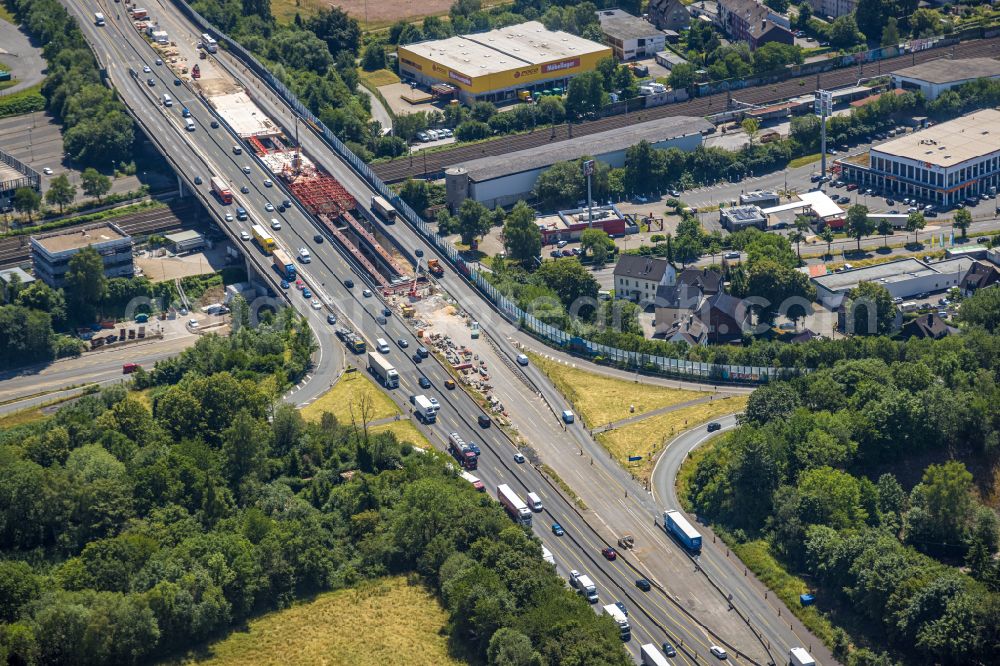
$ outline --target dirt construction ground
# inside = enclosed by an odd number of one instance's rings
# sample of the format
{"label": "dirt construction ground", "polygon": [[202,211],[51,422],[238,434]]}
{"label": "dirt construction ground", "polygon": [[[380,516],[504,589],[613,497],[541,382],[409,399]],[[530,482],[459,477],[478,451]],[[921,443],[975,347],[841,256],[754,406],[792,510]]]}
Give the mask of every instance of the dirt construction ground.
{"label": "dirt construction ground", "polygon": [[450,7],[453,3],[452,0],[423,0],[417,4],[409,0],[373,0],[369,2],[365,0],[338,0],[334,2],[315,2],[310,4],[337,6],[351,16],[365,23],[372,25],[388,25],[400,20],[439,14],[447,14]]}

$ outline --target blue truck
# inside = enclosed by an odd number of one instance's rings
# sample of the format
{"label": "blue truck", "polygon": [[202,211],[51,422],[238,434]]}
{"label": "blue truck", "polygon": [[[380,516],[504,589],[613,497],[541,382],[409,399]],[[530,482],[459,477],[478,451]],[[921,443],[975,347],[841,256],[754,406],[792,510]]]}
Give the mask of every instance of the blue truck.
{"label": "blue truck", "polygon": [[672,535],[680,541],[688,550],[696,553],[701,551],[702,543],[702,537],[693,527],[681,513],[675,510],[668,510],[663,513],[664,528],[667,533]]}

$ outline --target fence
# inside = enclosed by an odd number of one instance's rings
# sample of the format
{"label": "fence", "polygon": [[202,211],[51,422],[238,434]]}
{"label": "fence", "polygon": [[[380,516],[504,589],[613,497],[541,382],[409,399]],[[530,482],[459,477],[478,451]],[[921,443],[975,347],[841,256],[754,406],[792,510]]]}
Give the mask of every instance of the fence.
{"label": "fence", "polygon": [[400,215],[464,275],[507,320],[541,339],[573,353],[618,366],[684,378],[739,383],[761,383],[800,373],[798,369],[714,364],[652,355],[610,347],[576,337],[549,325],[524,311],[492,285],[477,271],[469,267],[452,244],[436,234],[420,216],[379,178],[371,168],[348,148],[280,81],[275,78],[254,56],[201,16],[183,0],[173,0],[179,9],[203,31],[211,35],[263,81],[296,113],[312,126],[324,142],[379,194],[391,202]]}
{"label": "fence", "polygon": [[4,181],[0,181],[0,194],[12,192],[21,187],[29,187],[36,190],[40,190],[40,175],[30,167],[20,161],[4,151],[0,150],[0,161],[25,175],[22,177]]}

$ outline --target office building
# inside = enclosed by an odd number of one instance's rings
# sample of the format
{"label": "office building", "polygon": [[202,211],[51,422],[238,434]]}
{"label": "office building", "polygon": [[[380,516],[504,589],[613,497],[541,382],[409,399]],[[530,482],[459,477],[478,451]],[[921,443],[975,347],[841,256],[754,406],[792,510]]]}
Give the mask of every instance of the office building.
{"label": "office building", "polygon": [[764,230],[767,224],[767,218],[764,214],[759,206],[753,205],[730,207],[720,209],[720,223],[728,230],[733,232],[753,227]]}
{"label": "office building", "polygon": [[944,206],[949,206],[966,198],[995,192],[1000,182],[1000,110],[986,109],[903,136],[874,147],[868,152],[867,161],[850,158],[838,161],[845,179],[882,192],[910,196]]}
{"label": "office building", "polygon": [[31,252],[35,276],[53,288],[63,287],[70,260],[81,250],[87,247],[93,247],[103,259],[105,277],[134,277],[134,270],[132,248],[132,239],[116,225],[111,223],[104,223],[69,232],[55,232],[40,236],[32,236],[30,240]]}
{"label": "office building", "polygon": [[653,56],[665,48],[666,36],[650,22],[618,9],[610,9],[597,12],[606,43],[611,47],[618,60],[625,61]]}

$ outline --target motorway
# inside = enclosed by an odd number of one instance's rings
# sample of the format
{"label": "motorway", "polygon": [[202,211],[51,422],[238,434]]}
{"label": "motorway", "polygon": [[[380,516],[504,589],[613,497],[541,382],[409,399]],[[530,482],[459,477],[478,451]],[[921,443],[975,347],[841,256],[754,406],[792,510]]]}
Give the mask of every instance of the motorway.
{"label": "motorway", "polygon": [[[629,606],[635,632],[629,648],[634,655],[640,643],[668,640],[680,645],[679,663],[698,663],[712,659],[707,648],[714,643],[728,645],[733,663],[766,663],[770,658],[762,645],[773,644],[773,658],[780,660],[787,647],[819,642],[792,632],[771,607],[756,609],[754,597],[760,594],[732,564],[703,572],[721,578],[739,610],[751,613],[753,626],[764,634],[762,643],[729,609],[727,599],[694,573],[694,563],[660,530],[650,526],[662,509],[608,457],[575,455],[578,446],[597,455],[597,445],[581,427],[564,432],[543,401],[557,408],[563,398],[548,388],[545,398],[522,390],[511,411],[522,415],[518,425],[534,447],[547,446],[546,463],[576,474],[569,482],[591,508],[581,513],[532,465],[518,465],[513,461],[514,443],[500,428],[478,429],[475,418],[482,410],[466,392],[430,390],[444,405],[438,423],[429,428],[420,425],[439,446],[452,430],[479,442],[483,452],[477,473],[491,489],[506,482],[520,494],[537,491],[547,508],[535,519],[535,532],[555,555],[561,573],[574,568],[592,575],[604,601],[620,599]],[[155,67],[155,54],[126,22],[113,19],[106,2],[75,0],[69,4],[95,47],[113,82],[143,123],[153,129],[178,170],[189,183],[199,174],[206,183],[198,193],[232,236],[238,237],[239,223],[223,223],[220,204],[204,196],[210,174],[227,178],[236,189],[247,184],[250,194],[236,196],[258,219],[272,216],[262,211],[264,200],[278,201],[278,188],[267,190],[261,184],[269,175],[253,157],[232,158],[231,146],[240,142],[223,128],[209,130],[212,113],[186,85],[176,89],[165,67]],[[365,278],[330,241],[315,245],[311,240],[318,228],[296,206],[282,216],[283,228],[274,235],[288,249],[309,246],[314,262],[301,271],[329,308],[352,323],[370,342],[376,337],[413,339],[400,317],[391,315],[383,327],[375,319],[384,304],[377,298],[363,298],[359,292]],[[346,363],[360,364],[360,358],[346,357],[325,321],[326,310],[313,312],[298,293],[290,295],[294,306],[309,316],[322,352],[311,380],[292,397],[297,404],[308,402],[334,380]],[[483,323],[505,355],[514,353],[513,341],[530,340],[494,313],[459,276],[447,275],[442,282],[459,304]],[[423,392],[416,384],[422,374],[438,388],[451,375],[433,358],[416,365],[408,355],[397,350],[388,355],[401,374],[401,387],[390,394],[406,408],[406,395]],[[371,198],[370,189],[314,135],[300,130],[300,139],[311,158],[324,166],[363,204]],[[241,80],[264,111],[290,129],[295,120],[272,96],[256,93],[260,84],[241,72],[220,52],[218,61]],[[614,534],[626,531],[635,533],[644,553],[627,554],[614,562],[605,562],[599,552]],[[407,255],[419,247],[429,256],[437,254],[410,228],[402,222],[386,229]],[[176,40],[195,39],[196,31],[184,24],[179,14],[160,8],[155,17]],[[199,128],[192,133],[181,130],[179,105],[189,107]],[[642,572],[661,584],[650,594],[640,593],[633,583]],[[168,89],[179,101],[172,110],[161,108],[155,95]],[[95,28],[90,19],[94,11],[104,11],[109,20],[105,28]],[[127,73],[130,66],[141,68],[144,62],[154,71],[136,80]],[[556,538],[547,528],[555,520],[567,529],[566,537]],[[544,384],[538,376],[508,379]],[[359,286],[348,290],[342,282],[350,277]],[[150,75],[157,80],[152,89],[141,81]],[[257,251],[248,243],[247,254]],[[249,176],[240,168],[250,166]]]}
{"label": "motorway", "polygon": [[[438,176],[448,167],[486,156],[497,156],[598,132],[622,128],[632,124],[673,116],[704,117],[727,110],[728,93],[720,93],[643,110],[634,113],[611,116],[588,122],[540,128],[530,133],[507,136],[482,143],[422,154],[419,159],[404,157],[372,166],[381,179],[387,182],[395,182],[411,177]],[[861,78],[878,76],[898,68],[949,56],[958,58],[991,57],[1000,53],[1000,37],[959,43],[952,47],[928,50],[867,64],[860,68],[851,67],[832,70],[815,76],[810,75],[780,82],[732,91],[731,98],[745,104],[764,105],[799,96],[821,88],[830,89],[855,84]]]}

